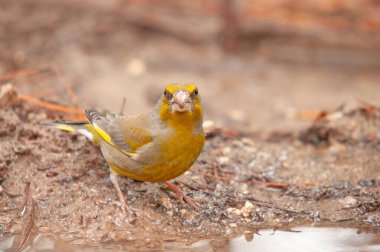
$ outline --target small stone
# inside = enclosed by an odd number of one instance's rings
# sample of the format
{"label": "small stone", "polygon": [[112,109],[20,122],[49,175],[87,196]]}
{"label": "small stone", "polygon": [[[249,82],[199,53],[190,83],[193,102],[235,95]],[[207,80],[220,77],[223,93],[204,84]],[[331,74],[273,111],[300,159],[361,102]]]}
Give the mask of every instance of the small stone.
{"label": "small stone", "polygon": [[181,209],[180,211],[181,215],[185,215],[187,212],[187,210],[185,209]]}
{"label": "small stone", "polygon": [[254,146],[254,142],[250,139],[245,137],[246,138],[242,138],[241,140],[243,144],[250,146]]}
{"label": "small stone", "polygon": [[203,122],[203,127],[206,134],[207,135],[211,135],[217,133],[220,129],[220,127],[214,123],[214,122],[210,120],[207,120]]}
{"label": "small stone", "polygon": [[205,130],[215,127],[215,123],[213,121],[209,120],[205,120],[203,123],[203,127]]}
{"label": "small stone", "polygon": [[225,186],[224,185],[220,183],[221,184],[217,184],[215,188],[215,191],[224,191],[225,190]]}
{"label": "small stone", "polygon": [[160,201],[165,208],[167,209],[171,209],[173,208],[173,204],[171,203],[169,198],[163,197],[159,199],[161,200]]}
{"label": "small stone", "polygon": [[242,184],[238,187],[240,187],[240,190],[242,194],[248,194],[249,193],[248,184],[244,183],[246,184]]}
{"label": "small stone", "polygon": [[220,165],[224,165],[228,163],[230,159],[228,159],[230,158],[226,156],[223,156],[216,158],[217,163]]}
{"label": "small stone", "polygon": [[227,210],[228,212],[239,216],[240,214],[241,216],[241,210],[240,209],[232,208],[228,208]]}
{"label": "small stone", "polygon": [[6,84],[2,86],[0,90],[0,107],[13,105],[12,104],[17,100],[17,92],[13,85],[9,84]]}
{"label": "small stone", "polygon": [[227,208],[227,212],[231,213],[237,208]]}
{"label": "small stone", "polygon": [[352,196],[348,196],[344,198],[339,200],[340,203],[345,207],[349,207],[354,205],[357,204],[357,200],[353,197]]}
{"label": "small stone", "polygon": [[251,231],[244,231],[243,234],[247,242],[248,241],[252,241],[254,236],[253,232]]}
{"label": "small stone", "polygon": [[242,215],[245,217],[249,217],[252,213],[254,209],[254,205],[251,202],[247,201],[246,201],[244,206],[241,210]]}
{"label": "small stone", "polygon": [[231,153],[231,148],[229,147],[224,147],[222,150],[222,154],[225,155],[227,155]]}

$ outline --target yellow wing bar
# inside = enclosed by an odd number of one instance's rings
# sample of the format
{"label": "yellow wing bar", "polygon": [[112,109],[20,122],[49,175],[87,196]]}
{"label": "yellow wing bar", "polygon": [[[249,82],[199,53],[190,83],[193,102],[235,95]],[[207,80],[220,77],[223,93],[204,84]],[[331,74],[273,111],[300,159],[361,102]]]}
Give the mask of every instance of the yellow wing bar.
{"label": "yellow wing bar", "polygon": [[138,154],[133,152],[129,152],[121,148],[115,144],[114,144],[110,135],[105,131],[93,122],[91,122],[91,124],[96,133],[106,142],[119,151],[130,157],[134,157],[138,156]]}

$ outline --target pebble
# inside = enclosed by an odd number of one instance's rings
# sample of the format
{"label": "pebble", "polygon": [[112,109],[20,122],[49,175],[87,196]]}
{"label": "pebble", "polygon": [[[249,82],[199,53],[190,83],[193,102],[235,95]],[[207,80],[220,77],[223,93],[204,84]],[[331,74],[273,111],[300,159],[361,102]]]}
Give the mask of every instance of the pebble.
{"label": "pebble", "polygon": [[357,204],[357,200],[353,197],[352,196],[348,196],[344,198],[339,200],[340,203],[345,207],[349,207],[354,205]]}
{"label": "pebble", "polygon": [[229,155],[231,152],[231,148],[229,147],[224,147],[224,149],[223,147],[221,151],[223,155]]}
{"label": "pebble", "polygon": [[17,92],[12,84],[6,84],[2,86],[0,90],[0,107],[11,105],[17,100]]}
{"label": "pebble", "polygon": [[251,202],[247,201],[246,200],[244,207],[243,205],[242,209],[233,208],[229,208],[228,207],[227,212],[238,215],[239,216],[241,215],[246,218],[250,216],[254,210],[254,206]]}
{"label": "pebble", "polygon": [[215,123],[213,121],[209,120],[205,120],[203,123],[203,127],[205,130],[210,129],[215,127]]}
{"label": "pebble", "polygon": [[241,214],[241,210],[236,208],[229,208],[228,207],[227,212],[240,216]]}
{"label": "pebble", "polygon": [[159,199],[161,200],[160,201],[165,208],[167,209],[171,209],[173,208],[173,204],[171,203],[169,198],[163,197]]}
{"label": "pebble", "polygon": [[242,143],[249,146],[254,146],[254,142],[250,139],[245,137],[241,139]]}
{"label": "pebble", "polygon": [[229,157],[225,156],[220,156],[222,157],[217,157],[216,160],[219,165],[224,165],[228,163],[230,159]]}
{"label": "pebble", "polygon": [[254,237],[254,235],[252,231],[244,231],[243,234],[247,242],[248,241],[252,241]]}
{"label": "pebble", "polygon": [[187,210],[185,209],[181,209],[180,211],[181,215],[185,215],[187,212]]}
{"label": "pebble", "polygon": [[251,215],[254,210],[254,206],[251,202],[247,201],[246,201],[244,206],[241,210],[242,215],[245,217],[249,217]]}

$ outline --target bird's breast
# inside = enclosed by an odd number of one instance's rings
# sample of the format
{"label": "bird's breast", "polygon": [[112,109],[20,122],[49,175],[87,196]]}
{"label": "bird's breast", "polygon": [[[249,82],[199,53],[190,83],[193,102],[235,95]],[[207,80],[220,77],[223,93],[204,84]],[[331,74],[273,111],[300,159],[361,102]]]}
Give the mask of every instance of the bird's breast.
{"label": "bird's breast", "polygon": [[150,172],[156,174],[153,176],[155,181],[164,181],[172,179],[179,176],[189,169],[196,160],[200,153],[203,147],[205,139],[203,131],[196,134],[192,131],[184,129],[178,129],[160,139],[159,144],[160,153],[158,157],[157,162],[153,167],[149,167]]}

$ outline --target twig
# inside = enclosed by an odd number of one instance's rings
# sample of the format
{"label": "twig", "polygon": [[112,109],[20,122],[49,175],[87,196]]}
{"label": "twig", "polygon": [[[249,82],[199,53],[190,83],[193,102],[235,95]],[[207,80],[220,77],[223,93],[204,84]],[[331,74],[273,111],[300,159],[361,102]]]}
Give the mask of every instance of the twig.
{"label": "twig", "polygon": [[39,99],[26,95],[18,95],[19,99],[23,101],[28,102],[30,103],[49,110],[54,111],[72,114],[83,115],[84,117],[84,112],[81,110],[76,108],[68,107],[56,104],[45,102],[44,102]]}
{"label": "twig", "polygon": [[20,77],[25,77],[33,75],[38,73],[42,71],[43,70],[27,69],[23,69],[25,70],[21,70],[9,72],[4,74],[0,76],[0,82],[9,80]]}
{"label": "twig", "polygon": [[317,182],[309,181],[299,180],[295,182],[297,183],[295,184],[299,184],[307,186],[317,186],[318,184]]}
{"label": "twig", "polygon": [[201,191],[206,193],[212,195],[213,193],[212,194],[204,189],[206,189],[206,187],[196,187],[180,180],[178,180],[175,182],[182,184],[187,187],[195,191]]}
{"label": "twig", "polygon": [[242,136],[243,134],[243,133],[237,130],[231,129],[225,129],[221,131],[222,135],[231,136],[233,137],[238,136]]}
{"label": "twig", "polygon": [[214,170],[214,176],[219,176],[218,173],[218,164],[216,163],[215,162],[213,166]]}
{"label": "twig", "polygon": [[25,231],[24,238],[20,244],[18,248],[18,251],[21,251],[23,246],[24,246],[26,242],[29,238],[31,233],[31,231],[34,225],[35,215],[35,208],[34,204],[35,204],[33,200],[31,198],[31,205],[30,220],[27,226]]}
{"label": "twig", "polygon": [[303,231],[299,230],[294,230],[290,227],[285,228],[281,227],[282,228],[278,227],[274,227],[273,229],[273,233],[270,235],[274,235],[276,231],[280,231],[294,233],[300,233]]}
{"label": "twig", "polygon": [[120,115],[124,115],[124,110],[126,102],[126,97],[123,97],[122,103],[120,111]]}
{"label": "twig", "polygon": [[222,173],[229,174],[231,174],[232,175],[237,173],[237,171],[233,170],[224,169],[223,168]]}
{"label": "twig", "polygon": [[[29,180],[26,184],[25,189],[26,197],[26,203],[30,202],[31,204],[31,210],[29,215],[30,217],[30,219],[27,225],[24,233],[24,237],[17,249],[19,251],[21,251],[23,247],[29,238],[31,233],[31,231],[34,225],[35,215],[35,208],[34,203],[30,190],[30,182]],[[22,209],[26,208],[26,204]]]}
{"label": "twig", "polygon": [[88,120],[86,116],[84,115],[72,115],[68,114],[64,116],[64,120],[73,121],[86,121]]}
{"label": "twig", "polygon": [[48,89],[44,90],[39,90],[27,93],[26,95],[28,96],[35,97],[39,97],[37,98],[43,97],[47,97],[52,95],[55,94],[55,90],[53,89]]}
{"label": "twig", "polygon": [[372,112],[377,109],[380,109],[380,107],[376,105],[369,102],[365,101],[361,99],[357,99],[357,102],[363,106],[367,111],[368,112]]}
{"label": "twig", "polygon": [[27,181],[25,187],[24,191],[25,195],[23,202],[23,204],[18,215],[19,218],[23,216],[26,210],[28,202],[29,202],[30,196],[30,181]]}

